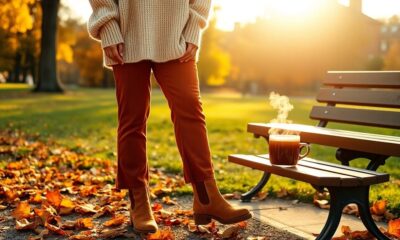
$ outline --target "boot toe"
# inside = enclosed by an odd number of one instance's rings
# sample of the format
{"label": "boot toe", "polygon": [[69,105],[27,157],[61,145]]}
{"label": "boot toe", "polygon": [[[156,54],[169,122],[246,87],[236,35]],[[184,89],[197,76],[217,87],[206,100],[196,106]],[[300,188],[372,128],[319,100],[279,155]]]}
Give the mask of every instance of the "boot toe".
{"label": "boot toe", "polygon": [[134,222],[133,226],[134,230],[138,232],[145,233],[153,233],[157,232],[158,228],[156,223],[153,221],[145,221],[135,224]]}

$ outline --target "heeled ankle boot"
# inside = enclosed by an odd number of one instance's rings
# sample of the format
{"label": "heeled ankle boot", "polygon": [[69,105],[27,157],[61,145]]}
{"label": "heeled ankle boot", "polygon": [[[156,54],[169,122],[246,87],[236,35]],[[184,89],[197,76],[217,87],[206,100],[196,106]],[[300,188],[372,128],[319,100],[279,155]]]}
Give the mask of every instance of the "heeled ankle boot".
{"label": "heeled ankle boot", "polygon": [[192,184],[194,192],[194,201],[193,206],[195,225],[204,225],[210,223],[213,218],[223,224],[231,224],[246,220],[252,217],[252,215],[247,209],[241,208],[235,208],[228,203],[223,197],[220,193],[217,187],[215,180],[208,180]]}
{"label": "heeled ankle boot", "polygon": [[157,224],[155,221],[150,204],[149,198],[148,187],[143,187],[137,189],[129,190],[129,195],[131,202],[130,213],[131,221],[134,231],[141,233],[155,233],[158,229]]}

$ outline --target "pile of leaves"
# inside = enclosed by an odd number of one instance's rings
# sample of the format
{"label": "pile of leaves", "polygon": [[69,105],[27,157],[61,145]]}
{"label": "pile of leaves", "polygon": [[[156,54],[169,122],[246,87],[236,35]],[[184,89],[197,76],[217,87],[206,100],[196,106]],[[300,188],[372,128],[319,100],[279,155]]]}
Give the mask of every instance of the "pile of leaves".
{"label": "pile of leaves", "polygon": [[[0,170],[0,212],[12,209],[11,214],[15,221],[15,228],[19,231],[28,231],[32,233],[28,239],[42,239],[50,235],[54,235],[72,239],[83,239],[114,238],[119,236],[132,237],[135,233],[129,233],[127,228],[130,224],[129,211],[129,203],[126,191],[113,188],[116,169],[116,165],[110,160],[87,156],[83,151],[77,151],[60,146],[54,143],[46,143],[32,139],[20,132],[5,131],[0,133],[0,163],[5,165]],[[193,221],[193,215],[192,210],[180,209],[176,200],[171,198],[171,194],[175,189],[184,185],[183,177],[168,175],[157,169],[151,169],[150,174],[152,179],[157,179],[156,183],[150,187],[151,195],[154,200],[152,207],[156,221],[161,227],[158,232],[143,237],[147,239],[174,239],[173,227],[182,227],[195,234],[216,239],[237,239],[240,229],[246,228],[246,223],[242,222],[222,230],[213,222],[206,226],[196,226]],[[162,205],[178,205],[173,211],[166,211]],[[0,215],[0,223],[5,221],[5,217]]]}

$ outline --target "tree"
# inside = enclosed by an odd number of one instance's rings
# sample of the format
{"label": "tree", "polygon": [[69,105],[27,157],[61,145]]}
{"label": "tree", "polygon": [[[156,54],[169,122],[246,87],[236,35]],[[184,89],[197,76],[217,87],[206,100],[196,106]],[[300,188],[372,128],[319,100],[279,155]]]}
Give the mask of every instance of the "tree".
{"label": "tree", "polygon": [[0,71],[8,72],[8,77],[7,81],[19,82],[20,74],[26,77],[28,63],[32,62],[30,57],[34,55],[35,46],[34,42],[35,38],[34,34],[35,32],[35,21],[40,13],[36,10],[37,0],[0,0],[0,46],[2,46],[0,50]]}
{"label": "tree", "polygon": [[384,70],[399,70],[400,68],[400,42],[398,41],[393,41],[390,47],[388,52],[385,54],[384,59]]}
{"label": "tree", "polygon": [[56,42],[57,24],[58,16],[57,18],[58,11],[60,4],[60,0],[42,0],[41,3],[43,15],[42,22],[41,50],[39,62],[39,74],[37,84],[34,90],[36,92],[63,92],[63,89],[60,84],[59,80],[57,76],[56,59]]}
{"label": "tree", "polygon": [[202,45],[200,53],[199,64],[199,70],[200,82],[202,85],[217,86],[222,86],[225,82],[225,78],[229,75],[230,71],[231,63],[229,54],[225,50],[220,47],[221,45],[219,41],[221,34],[220,30],[216,29],[216,20],[214,17],[210,22],[208,28],[204,33],[202,37]]}

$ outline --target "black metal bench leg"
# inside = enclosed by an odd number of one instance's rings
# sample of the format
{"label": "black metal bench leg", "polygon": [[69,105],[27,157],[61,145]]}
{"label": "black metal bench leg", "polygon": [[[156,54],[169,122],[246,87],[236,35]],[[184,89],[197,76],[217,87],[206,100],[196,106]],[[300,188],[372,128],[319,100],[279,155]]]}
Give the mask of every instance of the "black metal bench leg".
{"label": "black metal bench leg", "polygon": [[330,240],[336,231],[339,224],[343,209],[347,204],[352,203],[356,203],[359,209],[360,217],[363,223],[369,232],[375,236],[379,240],[390,240],[379,229],[376,225],[371,216],[369,205],[369,186],[365,186],[363,187],[328,187],[329,192],[331,200],[330,201],[331,204],[327,221],[317,240]]}
{"label": "black metal bench leg", "polygon": [[334,192],[331,188],[329,190],[331,197],[329,213],[326,223],[324,227],[319,235],[316,239],[317,240],[329,240],[332,238],[336,231],[339,225],[342,213],[343,208],[346,206],[346,202],[342,200],[340,193],[338,195],[335,190]]}
{"label": "black metal bench leg", "polygon": [[241,195],[241,201],[244,202],[250,202],[252,198],[253,197],[260,191],[261,191],[264,186],[265,186],[269,179],[271,175],[270,173],[266,172],[264,172],[263,176],[257,184],[257,185],[252,188],[252,189],[245,193]]}
{"label": "black metal bench leg", "polygon": [[363,203],[357,203],[357,204],[359,211],[360,217],[364,225],[370,233],[374,235],[378,240],[391,240],[383,234],[379,229],[375,223],[371,215],[369,205],[369,188],[366,188],[366,190],[364,193],[364,199]]}
{"label": "black metal bench leg", "polygon": [[360,217],[364,225],[370,233],[374,235],[378,240],[391,240],[383,234],[379,229],[375,223],[371,216],[369,207],[362,206],[358,205]]}

